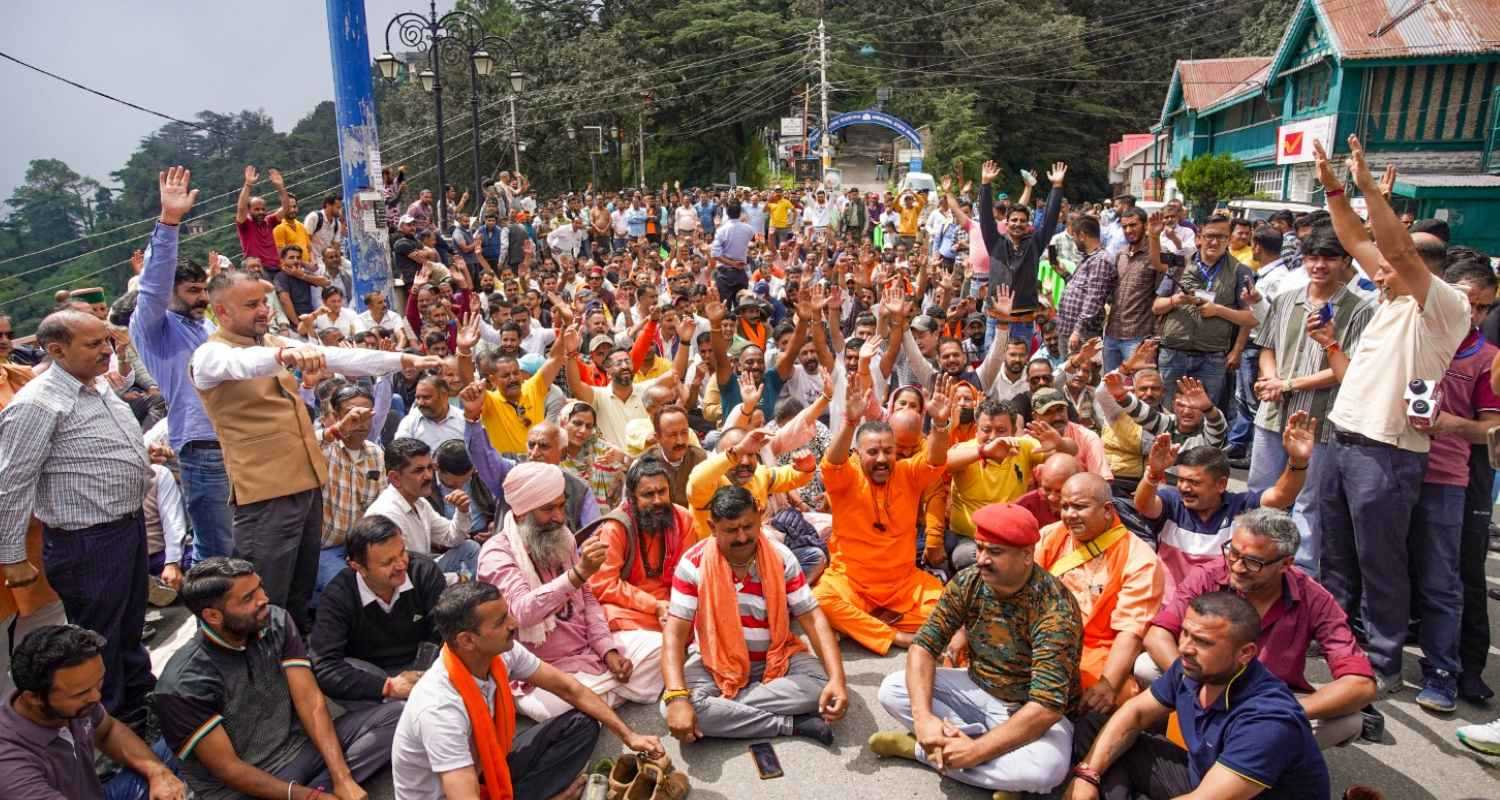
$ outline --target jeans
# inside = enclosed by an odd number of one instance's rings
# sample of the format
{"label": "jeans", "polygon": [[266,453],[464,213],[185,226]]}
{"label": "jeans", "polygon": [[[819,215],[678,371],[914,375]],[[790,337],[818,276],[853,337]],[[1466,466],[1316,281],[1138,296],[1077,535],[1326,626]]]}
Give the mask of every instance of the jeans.
{"label": "jeans", "polygon": [[1102,355],[1104,372],[1114,371],[1127,359],[1131,357],[1143,341],[1145,337],[1127,338],[1117,338],[1106,335],[1103,339],[1103,346]]}
{"label": "jeans", "polygon": [[734,311],[738,302],[737,293],[749,287],[749,276],[743,268],[720,266],[715,269],[713,280],[722,301],[730,311]]}
{"label": "jeans", "polygon": [[1201,382],[1208,398],[1217,398],[1222,392],[1225,380],[1225,361],[1227,354],[1220,352],[1201,352],[1178,350],[1162,346],[1159,350],[1159,368],[1165,389],[1164,408],[1170,408],[1175,397],[1177,380],[1184,377],[1193,377]]}
{"label": "jeans", "polygon": [[[103,797],[107,800],[146,800],[150,795],[149,784],[143,776],[127,767],[123,767],[103,787]],[[151,750],[160,761],[171,770],[173,774],[181,777],[181,767],[174,754],[162,738],[158,738],[151,746]]]}
{"label": "jeans", "polygon": [[1399,675],[1402,663],[1402,647],[1407,639],[1410,610],[1410,580],[1407,570],[1408,536],[1428,456],[1394,447],[1336,439],[1326,445],[1326,458],[1318,471],[1316,507],[1323,548],[1321,581],[1346,612],[1378,676]]}
{"label": "jeans", "polygon": [[1463,605],[1463,591],[1459,573],[1459,555],[1464,516],[1464,487],[1423,483],[1411,521],[1407,547],[1411,575],[1416,593],[1412,600],[1422,620],[1419,632],[1419,642],[1424,654],[1423,667],[1443,670],[1456,676],[1459,671],[1458,649],[1459,629]]}
{"label": "jeans", "polygon": [[218,447],[189,442],[178,454],[188,514],[193,530],[194,544],[193,561],[200,561],[210,557],[232,555],[234,550],[233,525],[233,512],[229,501],[230,485],[224,465],[222,452]]}
{"label": "jeans", "polygon": [[[1326,456],[1327,445],[1315,443],[1304,486],[1290,511],[1301,537],[1295,560],[1296,566],[1315,579],[1319,576],[1322,549],[1317,521],[1311,511],[1316,500],[1318,475]],[[1259,426],[1253,426],[1252,456],[1246,486],[1252,492],[1263,492],[1273,486],[1285,469],[1287,456],[1283,446],[1281,434]]]}
{"label": "jeans", "polygon": [[1258,399],[1254,391],[1254,384],[1258,377],[1258,359],[1261,348],[1248,344],[1237,367],[1237,380],[1233,406],[1235,414],[1228,438],[1228,447],[1243,450],[1252,445],[1254,421],[1258,408]]}
{"label": "jeans", "polygon": [[347,550],[343,544],[320,549],[314,593],[309,607],[317,609],[319,597],[323,588],[347,566]]}
{"label": "jeans", "polygon": [[462,575],[467,579],[472,579],[477,573],[477,561],[481,547],[478,542],[468,539],[436,556],[435,560],[440,569],[445,573],[454,573]]}

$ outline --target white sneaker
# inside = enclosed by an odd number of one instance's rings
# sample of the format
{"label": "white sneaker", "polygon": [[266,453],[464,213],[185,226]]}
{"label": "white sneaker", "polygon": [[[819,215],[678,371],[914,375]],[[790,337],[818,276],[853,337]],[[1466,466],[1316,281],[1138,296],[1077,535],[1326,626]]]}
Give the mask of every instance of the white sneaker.
{"label": "white sneaker", "polygon": [[1491,755],[1500,755],[1500,717],[1488,724],[1476,724],[1464,726],[1457,730],[1458,739],[1465,745],[1477,751]]}

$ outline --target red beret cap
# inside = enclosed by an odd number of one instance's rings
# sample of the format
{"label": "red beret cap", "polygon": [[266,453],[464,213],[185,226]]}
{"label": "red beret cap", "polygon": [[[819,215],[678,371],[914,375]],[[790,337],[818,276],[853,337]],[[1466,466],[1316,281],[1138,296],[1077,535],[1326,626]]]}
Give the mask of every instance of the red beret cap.
{"label": "red beret cap", "polygon": [[1039,525],[1034,515],[1022,506],[1011,503],[998,503],[984,506],[973,513],[972,518],[976,528],[975,538],[978,542],[1018,547],[1034,546],[1040,539]]}

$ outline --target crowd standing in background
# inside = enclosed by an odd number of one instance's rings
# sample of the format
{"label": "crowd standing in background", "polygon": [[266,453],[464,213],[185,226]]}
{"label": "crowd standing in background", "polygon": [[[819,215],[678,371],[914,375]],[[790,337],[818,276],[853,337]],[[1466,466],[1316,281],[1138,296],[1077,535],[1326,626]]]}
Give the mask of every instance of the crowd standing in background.
{"label": "crowd standing in background", "polygon": [[[1381,698],[1402,690],[1403,646],[1420,646],[1419,706],[1436,715],[1493,697],[1482,676],[1490,648],[1484,565],[1495,471],[1485,442],[1500,418],[1494,267],[1488,255],[1448,244],[1441,220],[1401,220],[1388,201],[1395,170],[1373,176],[1352,136],[1343,166],[1316,150],[1327,210],[1254,222],[1175,203],[1149,215],[1129,196],[1071,206],[1060,162],[1013,203],[992,191],[1000,166],[943,178],[934,192],[663,186],[546,197],[520,173],[500,172],[481,198],[407,187],[402,169],[385,174],[394,289],[357,295],[337,196],[304,215],[273,168],[274,211],[248,165],[236,213],[241,257],[178,252],[178,228],[198,196],[184,167],[160,174],[161,215],[130,292],[108,305],[100,289],[65,292],[25,349],[0,315],[0,673],[0,765],[9,797],[366,797],[360,783],[389,765],[398,798],[580,797],[601,727],[628,751],[602,767],[610,798],[678,800],[691,784],[652,732],[632,730],[614,710],[627,702],[659,706],[658,732],[680,740],[798,736],[829,746],[850,704],[839,639],[880,655],[903,648],[906,666],[884,678],[878,700],[898,726],[868,736],[874,754],[915,761],[1001,797],[1328,797],[1331,783],[1321,749],[1382,736]],[[147,608],[180,600],[198,622],[190,641],[155,671],[145,650]],[[1465,746],[1500,755],[1500,720],[1458,730]],[[1327,662],[1328,683],[1306,677],[1311,659]]]}

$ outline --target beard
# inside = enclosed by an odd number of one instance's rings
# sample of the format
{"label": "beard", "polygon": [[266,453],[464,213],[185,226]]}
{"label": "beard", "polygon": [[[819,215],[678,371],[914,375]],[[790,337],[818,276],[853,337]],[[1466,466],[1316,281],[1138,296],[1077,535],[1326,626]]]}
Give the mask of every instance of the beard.
{"label": "beard", "polygon": [[236,636],[247,639],[259,633],[264,627],[269,618],[269,614],[262,615],[254,612],[243,615],[230,614],[226,610],[223,614],[222,628]]}
{"label": "beard", "polygon": [[654,534],[660,534],[669,531],[674,523],[674,517],[671,505],[652,508],[638,508],[636,512],[636,519],[639,529],[643,532]]}
{"label": "beard", "polygon": [[564,525],[557,523],[538,523],[529,515],[518,521],[517,526],[527,553],[532,559],[539,572],[554,574],[559,573],[571,563],[576,547],[571,531]]}

